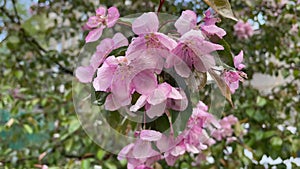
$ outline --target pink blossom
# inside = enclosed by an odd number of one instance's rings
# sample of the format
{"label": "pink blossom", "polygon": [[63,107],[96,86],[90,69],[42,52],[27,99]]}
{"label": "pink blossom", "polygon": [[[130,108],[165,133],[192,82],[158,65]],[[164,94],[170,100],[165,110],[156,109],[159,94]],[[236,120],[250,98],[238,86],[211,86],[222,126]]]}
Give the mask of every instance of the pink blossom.
{"label": "pink blossom", "polygon": [[183,11],[181,15],[175,23],[175,28],[176,26],[177,32],[178,32],[182,35],[189,31],[190,31],[190,30],[195,28],[197,23],[197,17],[196,13],[190,10],[185,10],[187,11]]}
{"label": "pink blossom", "polygon": [[226,83],[230,89],[231,93],[234,93],[237,88],[238,90],[239,85],[240,77],[239,73],[236,71],[225,71],[224,74],[224,78]]}
{"label": "pink blossom", "polygon": [[210,42],[205,40],[200,30],[191,30],[183,35],[179,40],[179,42],[177,46],[172,51],[173,55],[169,55],[169,56],[166,61],[166,67],[168,68],[174,66],[175,69],[178,74],[183,77],[188,77],[190,73],[190,69],[194,68],[198,71],[203,72],[207,71],[210,68],[215,65],[215,61],[213,56],[210,53],[217,50],[223,50],[224,48],[223,46],[216,44]]}
{"label": "pink blossom", "polygon": [[219,18],[215,18],[212,13],[214,12],[210,9],[208,9],[205,13],[205,17],[203,18],[204,22],[205,23],[200,26],[202,31],[206,36],[210,37],[212,35],[216,35],[220,38],[223,38],[226,34],[225,30],[215,25],[220,20]]}
{"label": "pink blossom", "polygon": [[142,130],[140,133],[140,138],[138,138],[135,142],[130,144],[126,146],[119,152],[118,156],[118,160],[127,159],[128,162],[127,167],[129,169],[151,169],[151,165],[152,165],[157,161],[159,161],[162,157],[160,153],[154,150],[153,149],[151,145],[151,141],[157,141],[161,139],[162,135],[161,133],[151,130]]}
{"label": "pink blossom", "polygon": [[253,28],[252,27],[249,22],[238,21],[236,25],[234,25],[234,31],[238,38],[241,39],[247,39],[253,36],[254,32]]}
{"label": "pink blossom", "polygon": [[229,143],[236,140],[236,138],[234,137],[232,137],[233,131],[232,126],[236,124],[238,121],[238,120],[235,116],[231,115],[226,117],[225,117],[219,121],[221,127],[212,133],[212,136],[219,141],[223,139],[223,138],[227,138],[227,143]]}
{"label": "pink blossom", "polygon": [[123,106],[129,105],[131,102],[131,94],[135,91],[139,92],[138,93],[146,95],[156,88],[157,85],[157,81],[155,73],[156,71],[160,72],[163,66],[163,62],[161,58],[157,57],[146,51],[139,51],[125,57],[120,57],[116,58],[113,56],[107,58],[107,61],[112,64],[104,64],[98,69],[97,76],[94,80],[93,85],[96,91],[110,91],[111,93],[107,98],[105,104],[107,110],[116,110]]}
{"label": "pink blossom", "polygon": [[167,104],[167,100],[169,99],[180,100],[184,99],[180,92],[167,83],[165,82],[166,83],[159,84],[152,92],[144,94],[141,95],[137,101],[135,105],[134,105],[129,109],[132,111],[136,111],[144,106],[145,106],[146,112],[146,113],[150,118],[154,118],[156,116],[158,117],[162,115],[165,111]]}
{"label": "pink blossom", "polygon": [[86,66],[82,66],[78,67],[75,71],[75,75],[80,82],[83,83],[88,83],[92,82],[95,72],[100,65],[102,64],[105,59],[112,51],[113,50],[123,46],[128,46],[128,41],[126,37],[122,34],[120,33],[116,33],[112,39],[108,38],[105,39],[101,41],[99,45],[98,44],[97,49],[95,53],[91,58],[90,61],[90,65]]}
{"label": "pink blossom", "polygon": [[114,26],[119,18],[120,15],[118,9],[115,7],[110,7],[107,11],[107,16],[106,13],[106,8],[104,7],[100,7],[96,10],[96,14],[95,16],[91,16],[86,24],[86,27],[92,29],[89,33],[85,39],[86,43],[91,42],[93,42],[97,40],[101,37],[103,30],[107,27],[109,28]]}
{"label": "pink blossom", "polygon": [[[148,12],[150,13],[145,13],[136,19],[132,24],[132,28],[134,33],[140,36],[137,36],[139,37],[133,39],[132,43],[130,44],[126,53],[126,55],[128,55],[134,52],[141,50],[149,49],[151,48],[158,49],[162,49],[168,51],[172,50],[175,47],[177,43],[172,39],[164,34],[158,32],[159,26],[159,21],[157,15],[153,12]],[[161,54],[162,57],[165,57],[165,55]]]}

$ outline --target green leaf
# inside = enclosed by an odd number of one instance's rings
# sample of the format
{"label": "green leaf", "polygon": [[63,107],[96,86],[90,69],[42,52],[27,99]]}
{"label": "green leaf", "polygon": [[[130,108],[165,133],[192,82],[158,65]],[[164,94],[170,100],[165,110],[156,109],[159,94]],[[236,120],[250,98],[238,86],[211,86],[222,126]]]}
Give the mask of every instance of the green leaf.
{"label": "green leaf", "polygon": [[81,169],[90,169],[91,167],[90,160],[88,159],[86,159],[82,161],[81,164]]}
{"label": "green leaf", "polygon": [[231,99],[231,94],[230,89],[224,80],[224,79],[221,78],[220,75],[219,75],[212,70],[213,69],[209,69],[208,71],[209,73],[216,82],[222,94],[228,101],[232,106],[233,107],[234,107],[233,103]]}
{"label": "green leaf", "polygon": [[222,39],[219,39],[218,43],[224,47],[224,50],[217,51],[218,55],[219,55],[221,60],[226,64],[232,67],[234,67],[234,65],[233,56],[231,52],[231,48],[229,44],[228,44],[226,40]]}
{"label": "green leaf", "polygon": [[128,47],[126,46],[122,47],[116,49],[112,51],[109,55],[120,56],[125,56],[125,52],[126,52]]}
{"label": "green leaf", "polygon": [[101,150],[100,149],[97,153],[97,158],[100,160],[102,160],[106,153],[105,151]]}
{"label": "green leaf", "polygon": [[77,119],[73,119],[70,123],[68,131],[68,133],[72,133],[76,131],[80,126],[80,124],[78,120]]}
{"label": "green leaf", "polygon": [[228,0],[204,0],[205,4],[206,3],[218,13],[224,17],[237,21],[237,17],[236,19],[232,11],[231,6]]}
{"label": "green leaf", "polygon": [[283,142],[281,138],[279,137],[273,137],[270,141],[273,147],[274,146],[281,146]]}
{"label": "green leaf", "polygon": [[24,129],[28,132],[26,133],[32,134],[33,133],[33,129],[27,124],[22,125],[24,126]]}

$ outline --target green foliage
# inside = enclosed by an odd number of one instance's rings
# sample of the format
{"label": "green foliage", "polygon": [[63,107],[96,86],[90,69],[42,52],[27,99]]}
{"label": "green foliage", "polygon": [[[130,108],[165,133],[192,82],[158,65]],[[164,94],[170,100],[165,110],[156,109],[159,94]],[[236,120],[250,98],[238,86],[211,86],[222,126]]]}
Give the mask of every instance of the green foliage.
{"label": "green foliage", "polygon": [[[0,28],[1,32],[0,67],[0,167],[23,169],[24,168],[33,168],[37,165],[42,164],[48,165],[50,169],[71,168],[92,168],[97,165],[110,169],[121,168],[126,168],[126,161],[119,162],[114,155],[104,151],[89,138],[81,128],[74,109],[72,97],[72,79],[73,69],[81,48],[84,44],[81,28],[90,14],[99,4],[95,1],[72,0],[67,2],[63,1],[39,1],[32,15],[28,12],[29,8],[27,1],[4,0],[0,2]],[[232,55],[226,42],[230,44],[233,54],[237,54],[240,50],[244,50],[246,63],[246,72],[251,80],[256,72],[277,76],[281,75],[293,79],[275,87],[267,94],[260,92],[251,85],[243,85],[232,98],[235,109],[227,104],[223,114],[233,114],[239,118],[240,122],[235,127],[235,135],[239,140],[228,145],[224,142],[219,142],[208,150],[203,152],[205,155],[214,157],[215,162],[211,164],[205,161],[195,166],[190,166],[196,159],[192,156],[184,156],[173,167],[169,167],[162,161],[162,168],[217,168],[238,168],[248,166],[248,168],[264,168],[258,164],[254,164],[244,153],[245,148],[253,153],[254,159],[258,162],[264,154],[274,159],[278,157],[285,159],[299,156],[300,152],[299,119],[300,106],[299,102],[300,56],[300,33],[290,31],[293,24],[300,23],[299,16],[300,6],[293,1],[280,7],[277,0],[270,4],[262,0],[254,1],[230,0],[231,7],[236,18],[255,22],[257,29],[254,36],[246,40],[240,40],[234,35],[233,30],[234,21],[224,18],[219,25],[226,30],[225,41],[217,41],[227,49],[218,55],[227,65],[232,66]],[[159,0],[146,1],[142,0],[132,0],[132,4],[128,5],[123,1],[101,0],[102,4],[118,6],[122,16],[130,14],[157,10]],[[171,14],[179,15],[182,10],[193,9],[202,17],[203,10],[208,7],[203,1],[176,1],[170,0],[165,2],[162,11]],[[106,116],[116,120],[111,124],[120,129],[119,122],[123,120],[115,113],[111,113]],[[101,93],[97,93],[94,97],[101,105],[106,96]],[[232,147],[232,154],[225,154],[223,150],[227,146]],[[296,128],[296,134],[286,130],[286,126],[292,126]],[[113,51],[117,55],[124,55],[124,49]],[[181,124],[173,127],[178,131],[182,128]],[[172,120],[182,117],[173,114]],[[283,125],[285,130],[279,130],[278,125]],[[273,58],[284,63],[279,65]],[[162,121],[168,122],[167,117],[163,117]],[[123,22],[133,22],[129,18]],[[285,165],[277,167],[284,169]]]}

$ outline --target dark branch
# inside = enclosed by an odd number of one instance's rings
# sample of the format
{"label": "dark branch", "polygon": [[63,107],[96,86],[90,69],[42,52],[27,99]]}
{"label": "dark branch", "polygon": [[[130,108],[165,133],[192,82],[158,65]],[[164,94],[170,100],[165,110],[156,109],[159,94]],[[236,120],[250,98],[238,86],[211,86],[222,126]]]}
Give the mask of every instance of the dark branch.
{"label": "dark branch", "polygon": [[160,12],[165,1],[166,0],[160,0],[159,9],[158,7],[157,13],[159,13]]}

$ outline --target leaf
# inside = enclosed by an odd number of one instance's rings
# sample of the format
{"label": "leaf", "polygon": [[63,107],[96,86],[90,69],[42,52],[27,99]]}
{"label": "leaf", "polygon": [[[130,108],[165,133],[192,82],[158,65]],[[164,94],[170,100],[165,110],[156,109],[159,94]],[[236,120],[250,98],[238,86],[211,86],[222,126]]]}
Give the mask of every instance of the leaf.
{"label": "leaf", "polygon": [[232,11],[231,6],[228,0],[204,0],[205,2],[206,3],[218,13],[224,17],[237,21],[237,20],[234,15]]}
{"label": "leaf", "polygon": [[29,126],[30,125],[24,124],[24,129],[28,132],[26,133],[32,134],[33,133],[33,129]]}
{"label": "leaf", "polygon": [[223,39],[219,39],[218,42],[218,43],[224,47],[224,50],[217,51],[219,55],[220,56],[221,56],[220,58],[223,62],[232,67],[234,67],[234,65],[233,56],[231,52],[231,48],[227,41]]}
{"label": "leaf", "polygon": [[116,49],[112,51],[109,55],[110,56],[114,55],[115,56],[125,56],[125,52],[127,51],[128,46],[123,46],[125,47],[121,47]]}
{"label": "leaf", "polygon": [[224,80],[224,79],[221,78],[220,75],[219,75],[212,70],[213,69],[209,69],[208,71],[209,73],[216,82],[222,94],[229,102],[232,106],[233,108],[234,106],[231,98],[231,94],[230,89]]}

